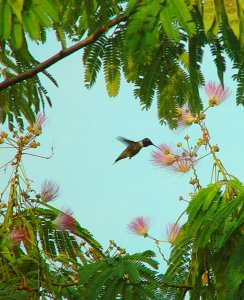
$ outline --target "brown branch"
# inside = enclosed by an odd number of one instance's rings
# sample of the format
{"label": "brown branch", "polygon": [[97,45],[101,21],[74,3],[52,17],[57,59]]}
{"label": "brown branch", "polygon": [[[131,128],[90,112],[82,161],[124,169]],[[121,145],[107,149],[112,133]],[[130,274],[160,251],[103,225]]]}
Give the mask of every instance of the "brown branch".
{"label": "brown branch", "polygon": [[15,76],[16,77],[9,78],[0,83],[0,91],[1,91],[13,85],[25,80],[29,79],[33,77],[37,74],[48,68],[57,62],[79,50],[93,43],[109,29],[114,26],[127,19],[128,15],[120,14],[110,21],[105,25],[101,26],[98,30],[81,41],[71,46],[66,49],[62,50],[56,54],[34,67],[20,74]]}
{"label": "brown branch", "polygon": [[[175,288],[181,288],[189,290],[193,289],[193,286],[189,285],[179,284],[174,284],[162,283],[158,285],[163,286],[165,286]],[[77,283],[73,282],[75,283],[65,284],[51,283],[51,285],[56,286],[64,287],[68,287],[77,285]]]}
{"label": "brown branch", "polygon": [[[164,283],[160,283],[159,286],[163,286],[175,288],[180,288],[184,289],[189,290],[193,289],[193,286],[185,284],[173,284],[173,283],[171,284],[163,282]],[[51,283],[51,285],[56,286],[64,287],[68,287],[77,285],[77,283],[75,282],[67,284],[65,284]]]}
{"label": "brown branch", "polygon": [[171,284],[163,282],[164,283],[162,283],[158,285],[163,286],[175,288],[180,288],[189,290],[193,289],[193,286],[185,284]]}

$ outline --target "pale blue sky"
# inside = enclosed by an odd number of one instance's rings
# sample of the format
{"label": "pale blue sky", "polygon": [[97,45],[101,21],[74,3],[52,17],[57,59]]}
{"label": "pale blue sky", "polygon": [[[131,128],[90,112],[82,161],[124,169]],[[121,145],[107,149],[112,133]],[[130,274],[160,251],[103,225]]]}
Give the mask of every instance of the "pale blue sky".
{"label": "pale blue sky", "polygon": [[[188,182],[190,174],[178,175],[156,167],[150,161],[153,147],[145,148],[131,160],[125,159],[113,165],[114,160],[124,148],[123,144],[116,140],[116,136],[122,136],[134,140],[139,140],[145,137],[150,138],[157,145],[165,143],[175,144],[179,141],[183,141],[183,136],[189,134],[194,142],[201,134],[197,128],[190,128],[178,133],[172,132],[165,126],[160,125],[157,118],[156,102],[149,111],[142,111],[138,100],[134,99],[132,86],[122,81],[119,95],[115,98],[109,98],[106,92],[103,76],[99,76],[98,81],[92,89],[88,90],[84,87],[83,80],[82,53],[78,52],[47,69],[58,81],[60,87],[57,88],[47,83],[47,87],[53,104],[53,109],[46,108],[46,115],[48,120],[43,127],[43,134],[40,139],[42,146],[35,152],[42,155],[48,155],[52,146],[54,147],[54,156],[49,160],[28,157],[27,170],[28,177],[34,181],[34,185],[38,190],[45,179],[51,179],[60,185],[62,195],[52,204],[59,208],[70,208],[74,213],[74,217],[80,222],[81,226],[87,228],[102,245],[106,248],[108,241],[112,239],[130,252],[142,251],[146,249],[156,250],[151,241],[131,235],[127,230],[127,224],[134,218],[141,215],[151,217],[152,221],[151,235],[161,239],[167,223],[175,221],[179,215],[186,207],[186,203],[178,200],[179,195],[186,197],[192,190]],[[223,161],[228,171],[243,180],[243,146],[243,128],[244,123],[242,106],[236,107],[234,85],[230,78],[232,71],[227,69],[226,85],[233,90],[232,96],[224,104],[209,111],[206,123],[210,131],[213,143],[218,143],[220,150],[219,156]],[[56,53],[59,49],[55,40],[35,50],[36,57],[41,61]],[[207,159],[198,164],[198,169],[203,185],[207,184],[211,174],[211,161]],[[218,82],[212,60],[209,56],[204,66],[204,74],[208,80],[214,80]],[[163,250],[167,256],[169,247],[164,244]]]}

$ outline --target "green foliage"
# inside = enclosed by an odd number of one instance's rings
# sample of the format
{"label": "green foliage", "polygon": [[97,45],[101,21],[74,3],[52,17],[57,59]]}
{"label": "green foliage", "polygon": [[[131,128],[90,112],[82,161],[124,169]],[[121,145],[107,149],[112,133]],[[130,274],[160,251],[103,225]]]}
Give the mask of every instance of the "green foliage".
{"label": "green foliage", "polygon": [[[73,0],[59,1],[47,0],[13,1],[3,0],[0,6],[0,38],[1,45],[0,63],[3,67],[0,77],[5,80],[26,72],[39,64],[28,51],[29,39],[39,43],[46,43],[46,30],[52,27],[63,50],[67,48],[67,39],[77,42],[98,32],[119,15],[124,17],[121,22],[115,22],[114,28],[108,28],[104,35],[96,37],[85,48],[83,60],[85,68],[85,84],[88,88],[92,87],[102,66],[108,94],[113,97],[118,95],[122,71],[127,81],[133,83],[135,87],[134,94],[140,101],[143,108],[149,109],[153,100],[157,98],[158,116],[161,123],[167,122],[171,129],[175,127],[175,108],[187,103],[193,112],[199,112],[202,107],[198,89],[205,83],[201,70],[204,47],[210,44],[220,82],[224,84],[225,61],[224,52],[228,55],[233,62],[233,68],[238,70],[233,77],[237,82],[237,104],[243,104],[243,63],[244,17],[242,1],[188,1],[184,0],[170,1],[149,0],[137,1],[116,0],[104,1],[96,0],[90,1],[84,0],[79,3]],[[22,81],[1,91],[0,105],[2,110],[2,122],[7,121],[12,129],[15,118],[20,127],[23,127],[23,117],[32,123],[34,114],[44,108],[45,103],[52,104],[42,83],[42,77],[32,77],[31,72],[28,81]]]}
{"label": "green foliage", "polygon": [[[114,97],[119,93],[121,72],[127,81],[134,85],[134,94],[144,109],[149,109],[156,99],[159,120],[172,128],[176,127],[176,108],[187,103],[193,113],[199,113],[202,107],[199,89],[205,82],[201,69],[205,47],[210,46],[220,82],[224,86],[225,54],[230,58],[236,71],[233,78],[237,83],[237,104],[243,104],[244,78],[244,9],[242,0],[219,1],[215,0],[140,0],[100,0],[63,0],[0,0],[0,77],[4,84],[15,78],[20,78],[17,83],[7,84],[0,92],[0,117],[2,122],[7,121],[11,130],[16,124],[23,130],[24,118],[33,123],[37,112],[52,104],[43,83],[43,74],[57,86],[56,80],[44,69],[41,76],[31,74],[40,64],[29,51],[30,42],[46,43],[47,30],[53,29],[63,51],[67,50],[68,41],[77,42],[84,46],[83,61],[85,69],[85,87],[90,88],[95,84],[99,70],[103,69],[108,95]],[[182,227],[177,239],[172,247],[167,270],[162,276],[157,273],[158,264],[152,251],[130,255],[117,246],[116,255],[110,256],[107,250],[104,254],[101,246],[86,229],[82,228],[75,220],[72,228],[65,230],[59,228],[52,223],[61,212],[44,201],[30,188],[30,184],[24,173],[20,175],[22,150],[32,148],[24,142],[28,135],[20,136],[14,147],[18,152],[11,162],[14,169],[9,184],[8,204],[1,206],[3,220],[0,227],[0,299],[36,299],[47,297],[59,299],[183,299],[188,294],[191,299],[241,299],[244,292],[243,276],[244,272],[243,264],[244,186],[235,178],[229,180],[225,177],[220,181],[199,190],[191,200],[187,209],[188,220]],[[25,238],[12,242],[11,233],[15,230]]]}
{"label": "green foliage", "polygon": [[207,34],[209,31],[212,32],[217,33],[218,25],[219,25],[218,23],[217,14],[215,6],[215,1],[213,0],[205,0],[203,4],[203,18],[204,30]]}
{"label": "green foliage", "polygon": [[[159,280],[156,275],[156,272],[152,268],[157,268],[158,264],[153,258],[155,255],[152,251],[147,251],[142,253],[137,253],[133,255],[126,254],[121,256],[110,257],[104,260],[92,263],[81,268],[78,275],[79,283],[85,287],[84,292],[85,299],[106,299],[110,300],[115,299],[159,299],[157,296],[157,284]],[[149,268],[145,265],[149,265],[151,268]]]}
{"label": "green foliage", "polygon": [[85,70],[85,84],[87,88],[91,88],[95,82],[96,81],[97,75],[100,70],[102,64],[102,60],[104,55],[104,51],[107,39],[105,38],[107,37],[102,36],[102,37],[92,44],[85,49],[83,56],[83,62],[86,67]]}
{"label": "green foliage", "polygon": [[[11,226],[7,222],[0,228],[1,232],[2,240],[0,244],[1,266],[0,278],[2,283],[3,295],[12,291],[13,295],[15,291],[27,290],[29,296],[33,295],[33,300],[40,291],[39,288],[43,287],[46,293],[63,296],[68,295],[80,295],[79,288],[73,281],[75,274],[75,266],[86,264],[91,260],[103,257],[100,245],[95,241],[86,229],[80,228],[77,223],[76,233],[60,230],[55,228],[52,222],[57,216],[58,212],[56,209],[44,209],[37,207],[30,209],[25,209],[22,213],[14,214],[10,219]],[[28,232],[29,238],[24,243],[24,247],[14,246],[10,243],[8,237],[10,232],[6,229],[8,226],[16,228],[25,227]],[[86,245],[83,251],[80,244]],[[89,250],[89,255],[86,254],[88,248]],[[3,254],[8,252],[10,255]],[[14,278],[11,282],[10,278]]]}
{"label": "green foliage", "polygon": [[133,56],[138,63],[148,64],[151,60],[154,50],[158,47],[159,39],[158,20],[160,8],[160,1],[142,1],[138,6],[129,19],[128,22],[125,35],[125,49],[129,55]]}
{"label": "green foliage", "polygon": [[[244,96],[243,98],[244,90],[244,61],[240,64],[239,68],[238,73],[233,76],[234,80],[235,78],[237,82],[237,95],[236,93],[237,99],[237,104],[242,104],[243,106],[244,100]],[[238,64],[237,67],[238,69]]]}
{"label": "green foliage", "polygon": [[120,64],[119,51],[118,44],[119,46],[118,39],[113,38],[115,39],[110,39],[106,45],[104,53],[104,73],[108,95],[113,97],[117,96],[118,92],[119,92],[120,80]]}
{"label": "green foliage", "polygon": [[[189,271],[191,260],[192,244],[192,240],[188,238],[183,238],[182,240],[176,243],[173,247],[171,251],[167,270],[164,275],[161,276],[165,284],[161,289],[162,296],[166,299],[183,299],[188,289],[191,289],[191,286],[189,284],[189,288],[185,287],[180,288],[176,288],[173,286],[170,287],[170,283],[172,286],[172,283],[176,285],[183,286],[187,286],[189,281]],[[169,284],[169,286],[166,285]]]}
{"label": "green foliage", "polygon": [[[24,151],[39,145],[34,140],[41,132],[41,128],[36,126],[29,126],[26,132],[20,133],[16,131],[12,134],[12,139],[5,132],[1,132],[2,143],[7,142],[8,148],[12,147],[17,153],[11,161],[11,167],[13,171],[6,187],[1,194],[1,211],[2,219],[0,227],[0,299],[17,299],[18,296],[22,299],[37,299],[41,297],[51,297],[57,299],[78,299],[81,294],[81,288],[74,279],[77,273],[77,266],[85,265],[93,261],[99,260],[105,257],[102,251],[102,247],[92,236],[89,231],[81,227],[75,219],[68,213],[61,212],[48,204],[52,197],[45,200],[42,192],[38,194],[30,187],[30,183],[26,176],[21,160]],[[49,184],[46,188],[45,192],[50,196],[55,195],[55,186]],[[64,218],[62,222],[70,223],[69,227],[61,226],[57,221]],[[4,193],[8,193],[8,204],[4,203],[2,198]]]}
{"label": "green foliage", "polygon": [[224,55],[224,51],[219,38],[213,38],[213,41],[211,45],[210,44],[211,53],[214,58],[214,61],[217,69],[218,77],[222,85],[224,86],[224,73],[226,70],[226,63]]}
{"label": "green foliage", "polygon": [[[191,201],[187,209],[188,216],[188,220],[182,227],[170,254],[169,263],[166,273],[160,276],[164,283],[160,288],[162,295],[168,299],[184,299],[188,292],[190,299],[230,299],[239,299],[243,293],[243,281],[244,269],[242,260],[243,252],[243,231],[244,219],[243,215],[244,203],[244,186],[236,179],[225,182],[218,182],[200,190]],[[203,280],[203,276],[207,278],[207,281]]]}
{"label": "green foliage", "polygon": [[[85,81],[93,84],[103,59],[105,67],[109,56],[113,61],[112,65],[116,68],[117,75],[109,75],[105,71],[105,79],[109,95],[115,95],[118,91],[119,65],[121,63],[126,80],[135,84],[134,94],[141,102],[142,108],[149,109],[156,94],[159,119],[161,123],[167,122],[170,127],[174,128],[176,124],[174,120],[176,107],[188,103],[192,111],[199,112],[202,106],[199,94],[199,89],[205,82],[201,69],[204,47],[209,44],[213,53],[220,82],[224,84],[225,61],[223,55],[223,47],[229,47],[229,54],[239,69],[240,57],[236,56],[233,44],[227,44],[233,37],[222,7],[215,12],[221,16],[217,19],[214,11],[209,11],[216,6],[213,2],[207,1],[203,4],[204,20],[200,9],[194,5],[187,7],[184,0],[177,4],[173,1],[142,1],[136,5],[135,1],[130,1],[124,14],[132,15],[124,27],[123,23],[119,29],[114,31],[107,41],[102,40],[103,47],[88,46],[93,49],[89,57],[87,50],[84,61],[86,69]],[[242,101],[243,89],[243,81],[240,73],[235,77],[239,83],[238,94],[238,102]],[[215,25],[221,21],[220,31],[224,36],[228,35],[226,39],[218,40]],[[119,47],[116,52],[111,50],[111,40],[115,40]],[[109,55],[103,56],[106,46],[110,51]],[[203,26],[208,27],[204,34]],[[209,20],[211,13],[211,22],[206,25]],[[187,34],[181,34],[182,30]],[[92,80],[86,80],[90,76]],[[191,14],[185,12],[189,10]],[[119,45],[116,40],[120,40]]]}
{"label": "green foliage", "polygon": [[[41,108],[44,108],[46,102],[51,105],[47,90],[45,89],[39,76],[35,76],[27,81],[22,82],[17,85],[13,85],[6,90],[3,90],[0,95],[1,116],[2,122],[8,119],[9,128],[13,129],[14,125],[13,120],[15,119],[19,127],[23,129],[24,123],[23,117],[31,123],[33,123],[35,119],[35,115]],[[0,52],[0,60],[6,67],[2,71],[5,77],[10,78],[14,77],[16,73],[23,73],[26,69],[37,65],[38,63],[31,55],[30,53],[22,50],[9,51],[11,50],[6,48],[4,54]],[[56,80],[45,70],[43,74],[57,86]]]}
{"label": "green foliage", "polygon": [[211,293],[219,297],[225,299],[227,290],[236,295],[240,294],[241,284],[241,271],[243,273],[242,265],[237,273],[236,280],[230,281],[231,269],[234,262],[240,261],[240,253],[242,246],[240,239],[244,222],[243,209],[244,197],[243,188],[237,180],[227,181],[224,186],[222,181],[210,185],[206,188],[201,190],[192,200],[187,210],[189,214],[187,225],[187,236],[193,239],[193,243],[192,247],[193,251],[191,278],[192,282],[195,283],[192,292],[192,299],[197,299],[195,295],[201,295],[200,290],[203,288],[201,280],[201,276],[205,271],[209,276],[209,280],[215,281],[215,290]]}
{"label": "green foliage", "polygon": [[244,242],[244,237],[242,234],[238,240],[233,251],[226,269],[226,276],[225,280],[226,288],[226,294],[223,299],[240,299],[244,292],[243,284],[244,272],[243,260]]}

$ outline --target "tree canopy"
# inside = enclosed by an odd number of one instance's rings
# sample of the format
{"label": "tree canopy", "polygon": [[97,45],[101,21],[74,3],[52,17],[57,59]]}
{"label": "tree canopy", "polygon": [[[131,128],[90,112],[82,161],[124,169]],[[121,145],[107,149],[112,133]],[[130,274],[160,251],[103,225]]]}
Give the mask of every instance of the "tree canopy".
{"label": "tree canopy", "polygon": [[[2,189],[0,200],[0,299],[77,299],[130,300],[184,299],[187,294],[192,299],[242,299],[244,293],[243,276],[243,253],[244,245],[243,230],[244,186],[236,177],[228,173],[217,155],[219,148],[211,143],[211,138],[205,123],[206,111],[222,103],[229,95],[229,90],[224,87],[224,76],[226,69],[226,56],[230,59],[235,73],[232,78],[237,82],[236,102],[243,105],[244,77],[244,1],[238,0],[81,0],[0,0],[0,101],[1,123],[8,122],[10,131],[0,131],[0,143],[2,147],[14,149],[14,156],[0,168],[12,168],[6,187]],[[108,96],[115,97],[119,92],[121,76],[134,85],[134,96],[140,100],[142,108],[149,109],[153,101],[157,101],[159,122],[168,124],[170,128],[185,127],[195,124],[199,126],[200,136],[195,145],[190,145],[189,136],[184,137],[184,144],[178,143],[177,150],[162,144],[153,155],[153,163],[182,174],[191,171],[193,175],[189,182],[193,188],[187,207],[175,223],[169,226],[166,240],[159,240],[149,235],[149,221],[142,217],[135,218],[128,226],[131,232],[154,241],[161,260],[167,263],[167,271],[162,275],[158,270],[159,264],[155,254],[150,250],[130,255],[112,240],[106,250],[93,238],[92,234],[75,220],[70,211],[60,211],[49,203],[59,195],[58,187],[50,181],[44,183],[39,193],[32,188],[32,183],[26,174],[22,159],[26,155],[35,155],[31,152],[41,144],[37,141],[46,118],[40,111],[52,103],[41,76],[46,76],[58,87],[57,80],[48,72],[47,68],[83,48],[84,85],[89,89],[94,86],[99,71],[103,70]],[[61,50],[41,63],[29,50],[30,43],[45,44],[50,30],[54,31]],[[204,75],[201,70],[204,51],[209,46],[216,68],[220,84],[212,82],[205,84]],[[213,159],[213,169],[210,184],[202,188],[197,173],[196,166],[199,160],[209,155]],[[171,255],[166,259],[159,245],[163,241],[171,244]],[[208,99],[208,106],[204,109],[198,89],[204,85]],[[178,223],[183,215],[187,216],[186,222],[180,227]],[[203,156],[198,154],[203,149],[207,152]]]}
{"label": "tree canopy", "polygon": [[[15,119],[19,125],[23,127],[23,117],[29,121],[33,122],[35,113],[41,110],[46,104],[51,105],[51,101],[40,77],[41,72],[57,85],[56,81],[47,70],[48,67],[78,50],[83,49],[83,63],[85,70],[84,84],[87,88],[91,88],[96,81],[98,72],[103,69],[108,95],[114,97],[118,94],[122,72],[127,82],[134,83],[134,96],[140,100],[142,107],[148,110],[156,97],[159,122],[167,122],[170,127],[175,127],[175,107],[187,103],[193,112],[199,112],[202,107],[199,91],[205,80],[201,70],[201,65],[205,48],[209,44],[220,82],[224,85],[224,75],[226,68],[226,57],[230,57],[234,71],[233,79],[237,81],[237,91],[236,98],[237,104],[243,104],[244,76],[243,64],[244,24],[244,5],[242,0],[228,0],[223,1],[213,0],[180,0],[174,1],[164,0],[139,0],[121,1],[113,0],[103,1],[99,0],[67,1],[40,0],[17,1],[1,0],[0,5],[0,36],[1,54],[0,58],[1,80],[0,87],[1,93],[0,104],[2,115],[2,123],[7,120],[11,128]],[[38,62],[29,50],[29,46],[32,41],[38,43],[40,48],[46,42],[48,30],[53,30],[61,47],[60,51],[43,62]],[[67,47],[68,42],[73,44]]]}

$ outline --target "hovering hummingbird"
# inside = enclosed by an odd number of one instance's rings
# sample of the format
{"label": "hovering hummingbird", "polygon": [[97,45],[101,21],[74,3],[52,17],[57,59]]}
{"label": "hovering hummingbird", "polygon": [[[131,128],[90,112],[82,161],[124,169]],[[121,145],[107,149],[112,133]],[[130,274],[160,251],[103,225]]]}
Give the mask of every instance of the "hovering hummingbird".
{"label": "hovering hummingbird", "polygon": [[158,147],[152,143],[150,139],[146,138],[143,139],[143,140],[135,142],[122,137],[118,137],[117,139],[127,145],[127,147],[114,162],[115,163],[120,160],[129,157],[130,160],[133,156],[134,156],[144,147],[146,147],[152,145],[156,147]]}

